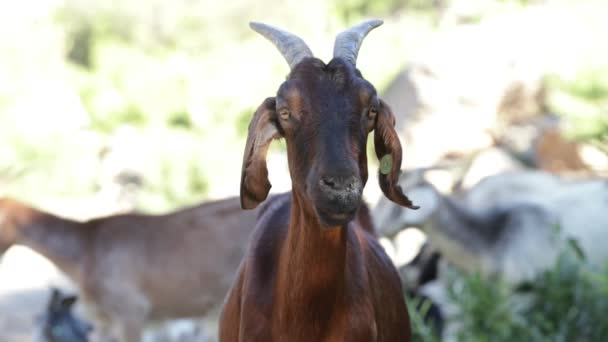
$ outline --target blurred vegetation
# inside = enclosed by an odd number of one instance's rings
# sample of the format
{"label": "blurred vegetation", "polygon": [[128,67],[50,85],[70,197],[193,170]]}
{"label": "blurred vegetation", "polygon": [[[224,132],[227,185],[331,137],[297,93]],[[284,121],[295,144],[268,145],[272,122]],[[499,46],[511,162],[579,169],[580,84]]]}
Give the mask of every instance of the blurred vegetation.
{"label": "blurred vegetation", "polygon": [[564,56],[576,54],[576,48],[581,50],[575,62],[568,63],[560,70],[555,70],[547,75],[546,84],[548,91],[547,103],[550,110],[566,119],[567,123],[567,134],[573,139],[593,142],[608,154],[608,44],[597,44],[597,39],[608,34],[608,28],[602,13],[607,3],[597,0],[595,1],[585,1],[583,6],[573,8],[570,16],[577,19],[576,23],[581,26],[571,28],[577,39],[572,46],[564,46],[562,51]]}
{"label": "blurred vegetation", "polygon": [[568,132],[571,137],[580,140],[595,140],[608,144],[608,64],[602,67],[587,67],[578,71],[572,79],[553,75],[547,78],[547,83],[553,91],[549,99],[549,106],[555,112],[560,114],[568,119],[570,124]]}
{"label": "blurred vegetation", "polygon": [[[237,0],[217,3],[185,1],[168,2],[135,0],[108,3],[99,1],[66,0],[45,2],[32,11],[28,3],[0,5],[3,16],[0,38],[0,161],[0,170],[8,167],[21,171],[5,180],[2,191],[35,203],[59,196],[76,199],[91,196],[102,187],[99,174],[105,154],[124,159],[129,168],[143,174],[143,187],[136,206],[151,211],[162,211],[198,201],[208,196],[217,197],[237,193],[243,140],[251,114],[264,98],[272,95],[288,70],[282,58],[269,43],[252,32],[247,23],[251,20],[260,20],[288,27],[305,38],[321,57],[332,47],[334,34],[362,16],[365,9],[353,3],[345,7],[338,1],[283,2],[268,0],[262,5]],[[361,53],[361,63],[368,77],[380,87],[387,84],[403,65],[402,54],[373,56],[374,47],[392,45],[398,52],[411,43],[401,43],[398,35],[389,29],[376,36]],[[385,15],[397,2],[392,0],[374,2],[379,6],[372,14]],[[409,20],[406,26],[429,27],[425,21]]]}
{"label": "blurred vegetation", "polygon": [[[27,1],[0,3],[0,169],[17,170],[4,178],[0,190],[34,203],[58,196],[77,199],[93,195],[103,187],[100,174],[105,154],[123,160],[144,177],[137,207],[152,211],[163,211],[206,198],[237,194],[243,139],[251,113],[264,98],[273,94],[288,70],[283,60],[271,45],[248,29],[247,21],[258,20],[288,28],[304,37],[318,56],[326,60],[331,50],[334,35],[348,25],[373,16],[385,19],[384,27],[371,35],[360,52],[359,65],[366,76],[381,92],[405,65],[413,54],[439,31],[451,29],[437,23],[448,5],[461,2],[447,0],[311,1],[304,2],[267,0],[253,3],[242,0],[214,2],[180,0],[171,2],[134,0],[115,2],[85,0]],[[547,78],[550,109],[570,119],[573,137],[605,142],[607,131],[608,67],[597,57],[590,63],[581,60],[579,73],[557,72]],[[473,23],[498,13],[528,6],[536,1],[475,1],[462,4],[483,4]],[[598,56],[606,56],[606,49],[597,43]]]}
{"label": "blurred vegetation", "polygon": [[425,316],[430,308],[431,304],[431,301],[425,298],[409,296],[406,295],[406,299],[410,320],[412,335],[412,341],[417,342],[437,342],[442,341],[437,332],[429,322],[425,321]]}
{"label": "blurred vegetation", "polygon": [[[461,310],[454,319],[459,323],[458,341],[590,341],[603,341],[608,334],[608,321],[604,318],[608,308],[608,263],[602,268],[589,264],[574,243],[562,252],[554,267],[542,273],[535,279],[512,288],[500,280],[483,278],[480,274],[468,275],[455,271],[449,275],[449,298]],[[425,310],[417,311],[411,309],[415,304],[409,302],[416,341],[438,341],[437,336],[421,321]]]}

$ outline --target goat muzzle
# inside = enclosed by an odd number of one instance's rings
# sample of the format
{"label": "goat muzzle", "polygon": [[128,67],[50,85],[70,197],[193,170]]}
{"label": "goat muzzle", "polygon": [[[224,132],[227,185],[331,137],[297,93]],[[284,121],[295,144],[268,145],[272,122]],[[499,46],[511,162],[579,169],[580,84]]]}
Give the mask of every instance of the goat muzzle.
{"label": "goat muzzle", "polygon": [[361,181],[355,176],[338,177],[330,176],[319,177],[318,186],[318,192],[314,202],[316,211],[322,223],[327,226],[343,226],[354,218],[361,202],[362,192],[363,187]]}

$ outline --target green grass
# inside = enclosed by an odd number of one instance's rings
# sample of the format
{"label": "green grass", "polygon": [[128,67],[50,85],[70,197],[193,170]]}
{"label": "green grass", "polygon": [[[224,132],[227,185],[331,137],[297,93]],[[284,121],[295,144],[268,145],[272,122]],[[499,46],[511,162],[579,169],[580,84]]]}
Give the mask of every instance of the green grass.
{"label": "green grass", "polygon": [[[456,320],[462,324],[458,335],[458,341],[488,342],[517,341],[578,341],[585,342],[604,341],[608,333],[608,321],[605,316],[608,311],[608,264],[601,268],[591,266],[576,248],[576,244],[571,244],[569,248],[560,255],[554,267],[542,273],[535,279],[520,285],[514,289],[498,279],[487,279],[478,274],[467,275],[457,272],[449,276],[449,296],[461,310]],[[417,341],[436,341],[436,337],[429,333],[428,327],[421,322],[421,314],[410,309],[414,334]],[[410,301],[409,308],[414,306]]]}

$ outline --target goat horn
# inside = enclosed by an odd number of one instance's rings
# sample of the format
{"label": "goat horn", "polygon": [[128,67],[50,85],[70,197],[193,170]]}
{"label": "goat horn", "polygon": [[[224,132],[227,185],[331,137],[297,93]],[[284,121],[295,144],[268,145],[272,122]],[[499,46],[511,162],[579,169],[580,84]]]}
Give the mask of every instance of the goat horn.
{"label": "goat horn", "polygon": [[290,67],[292,69],[305,58],[314,56],[305,42],[297,36],[290,33],[262,23],[251,22],[250,27],[273,43],[281,53],[286,60]]}
{"label": "goat horn", "polygon": [[356,66],[357,55],[363,40],[371,30],[383,24],[383,20],[369,20],[354,26],[347,30],[337,35],[334,46],[334,58],[339,57],[349,62],[354,66]]}

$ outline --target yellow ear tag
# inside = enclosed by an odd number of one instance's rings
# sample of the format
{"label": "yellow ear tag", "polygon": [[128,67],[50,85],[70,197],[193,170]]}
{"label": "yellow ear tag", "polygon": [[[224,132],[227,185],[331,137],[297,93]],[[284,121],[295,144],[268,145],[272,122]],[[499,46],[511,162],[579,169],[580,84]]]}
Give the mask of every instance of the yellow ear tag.
{"label": "yellow ear tag", "polygon": [[380,173],[385,175],[389,174],[392,168],[393,163],[393,159],[391,154],[386,154],[381,158],[380,163]]}

